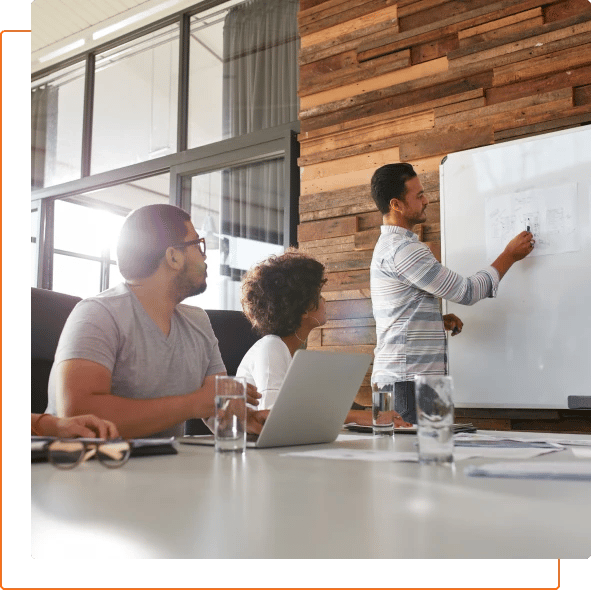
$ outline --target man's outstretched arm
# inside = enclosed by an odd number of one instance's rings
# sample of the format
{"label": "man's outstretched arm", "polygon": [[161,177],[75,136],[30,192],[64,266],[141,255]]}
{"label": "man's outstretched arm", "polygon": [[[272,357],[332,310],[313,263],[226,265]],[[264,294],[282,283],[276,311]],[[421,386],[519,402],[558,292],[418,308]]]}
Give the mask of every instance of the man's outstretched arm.
{"label": "man's outstretched arm", "polygon": [[101,364],[81,359],[72,359],[61,362],[56,368],[56,391],[58,416],[72,416],[86,414],[94,414],[115,424],[121,436],[125,438],[132,438],[146,436],[164,430],[191,418],[204,418],[214,414],[215,375],[208,375],[200,388],[186,394],[148,399],[128,399],[111,394],[111,372]]}

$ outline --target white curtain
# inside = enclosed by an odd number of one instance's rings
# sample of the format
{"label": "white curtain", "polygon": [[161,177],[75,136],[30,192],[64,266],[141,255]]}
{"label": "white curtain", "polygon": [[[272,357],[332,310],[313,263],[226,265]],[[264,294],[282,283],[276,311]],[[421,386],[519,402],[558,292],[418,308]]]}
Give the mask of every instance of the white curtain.
{"label": "white curtain", "polygon": [[[298,0],[250,0],[231,9],[224,20],[224,72],[223,105],[224,137],[232,137],[280,125],[297,120],[298,112],[297,88],[298,84],[298,62],[299,38],[297,32]],[[274,244],[283,244],[283,213],[288,197],[285,193],[283,158],[224,170],[222,182],[222,234],[246,238]]]}
{"label": "white curtain", "polygon": [[58,89],[50,86],[46,85],[32,90],[31,95],[31,188],[43,188],[55,166],[58,112]]}

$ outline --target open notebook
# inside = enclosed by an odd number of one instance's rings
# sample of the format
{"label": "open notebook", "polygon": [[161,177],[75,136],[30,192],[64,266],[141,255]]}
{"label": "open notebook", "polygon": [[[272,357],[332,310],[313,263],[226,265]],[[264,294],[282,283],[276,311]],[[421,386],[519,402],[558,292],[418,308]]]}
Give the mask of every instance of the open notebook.
{"label": "open notebook", "polygon": [[[332,442],[336,439],[370,364],[371,355],[359,353],[338,353],[302,350],[298,350],[294,356],[276,400],[259,436],[256,441],[248,441],[246,446],[259,448],[311,444]],[[213,444],[213,434],[203,436],[186,436],[178,439],[181,443],[192,444]]]}

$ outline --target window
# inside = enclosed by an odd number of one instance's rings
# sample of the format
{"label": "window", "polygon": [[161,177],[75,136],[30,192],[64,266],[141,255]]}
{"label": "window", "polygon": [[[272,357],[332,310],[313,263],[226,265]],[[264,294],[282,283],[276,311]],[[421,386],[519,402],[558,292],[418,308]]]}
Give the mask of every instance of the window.
{"label": "window", "polygon": [[273,254],[281,254],[284,250],[284,158],[274,159],[186,178],[189,185],[191,219],[200,236],[206,238],[208,278],[206,292],[194,298],[187,299],[186,303],[210,309],[240,309],[240,282],[245,272],[254,264]]}
{"label": "window", "polygon": [[37,245],[39,221],[39,204],[35,203],[31,208],[31,249],[30,253],[31,257],[31,285],[36,287],[37,283]]}
{"label": "window", "polygon": [[91,164],[91,173],[94,174],[176,152],[179,26],[172,25],[110,50],[96,55],[94,94],[94,107]]}
{"label": "window", "polygon": [[191,18],[190,25],[189,92],[189,112],[188,147],[196,147],[223,140],[222,129],[222,96],[223,74],[223,24],[228,9],[224,8],[207,15],[198,15]]}
{"label": "window", "polygon": [[101,275],[101,262],[96,260],[81,258],[74,254],[63,254],[56,251],[54,254],[53,269],[53,287],[56,291],[78,296],[83,298],[95,295],[101,291],[100,281]]}
{"label": "window", "polygon": [[32,225],[42,236],[32,235],[32,284],[85,297],[110,287],[121,280],[116,264],[114,239],[127,212],[148,203],[169,202],[190,211],[196,230],[207,235],[208,290],[193,302],[201,307],[239,309],[239,281],[250,264],[295,243],[299,181],[297,165],[298,100],[297,95],[298,67],[297,0],[208,1],[205,12],[196,6],[90,50],[83,56],[34,75],[31,100],[38,110],[38,138],[33,140]]}
{"label": "window", "polygon": [[58,71],[35,82],[31,92],[31,113],[32,135],[31,158],[31,188],[39,188],[56,185],[80,177],[81,171],[84,83],[85,66],[83,62]]}
{"label": "window", "polygon": [[82,297],[92,296],[115,285],[123,280],[116,265],[116,247],[118,235],[126,215],[132,210],[143,205],[160,202],[167,203],[169,199],[167,192],[170,175],[166,174],[132,182],[88,194],[54,201],[53,279],[52,286],[54,290]]}
{"label": "window", "polygon": [[297,0],[267,0],[263,2],[245,2],[216,11],[206,16],[198,15],[191,19],[190,36],[189,119],[188,146],[195,147],[297,120],[298,112],[297,88],[298,82],[298,69],[297,60],[299,45],[297,30]]}

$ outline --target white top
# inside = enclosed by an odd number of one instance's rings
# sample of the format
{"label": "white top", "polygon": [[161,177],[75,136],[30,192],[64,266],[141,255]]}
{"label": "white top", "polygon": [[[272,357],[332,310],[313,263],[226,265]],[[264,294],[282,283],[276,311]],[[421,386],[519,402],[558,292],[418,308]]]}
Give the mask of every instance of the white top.
{"label": "white top", "polygon": [[259,410],[271,408],[277,398],[280,389],[292,359],[289,349],[280,337],[275,335],[266,335],[255,343],[244,356],[236,372],[236,376],[246,378],[248,383],[254,385],[262,396],[257,407]]}

